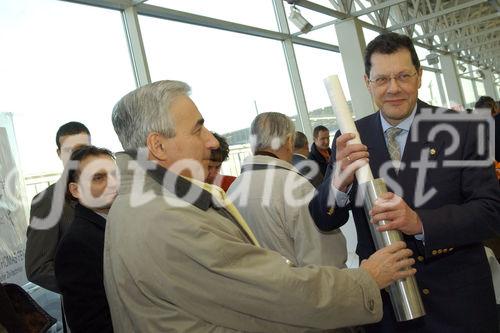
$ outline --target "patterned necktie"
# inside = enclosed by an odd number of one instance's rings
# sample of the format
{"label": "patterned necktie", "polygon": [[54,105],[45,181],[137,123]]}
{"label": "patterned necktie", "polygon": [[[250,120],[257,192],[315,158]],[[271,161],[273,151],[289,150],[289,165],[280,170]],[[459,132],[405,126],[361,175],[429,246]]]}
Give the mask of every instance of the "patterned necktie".
{"label": "patterned necktie", "polygon": [[387,148],[390,156],[396,169],[400,169],[399,168],[401,157],[400,146],[396,138],[402,131],[402,129],[395,127],[390,127],[390,128],[386,130],[387,144]]}

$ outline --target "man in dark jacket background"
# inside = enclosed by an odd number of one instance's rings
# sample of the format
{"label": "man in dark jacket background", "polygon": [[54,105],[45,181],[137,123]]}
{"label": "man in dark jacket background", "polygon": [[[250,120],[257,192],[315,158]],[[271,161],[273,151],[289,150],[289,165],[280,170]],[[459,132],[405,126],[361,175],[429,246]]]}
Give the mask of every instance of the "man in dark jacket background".
{"label": "man in dark jacket background", "polygon": [[329,146],[329,130],[325,126],[319,125],[314,128],[313,133],[313,138],[314,142],[311,146],[311,149],[308,158],[314,161],[318,164],[321,175],[324,176],[326,172],[326,170],[331,153],[331,150]]}

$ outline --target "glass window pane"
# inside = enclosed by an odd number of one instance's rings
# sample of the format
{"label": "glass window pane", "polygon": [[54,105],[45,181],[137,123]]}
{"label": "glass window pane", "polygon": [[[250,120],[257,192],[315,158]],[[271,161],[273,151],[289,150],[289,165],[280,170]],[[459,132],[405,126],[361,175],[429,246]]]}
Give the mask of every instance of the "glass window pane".
{"label": "glass window pane", "polygon": [[338,127],[333,113],[328,95],[323,83],[323,79],[332,74],[339,74],[339,78],[341,83],[349,105],[351,99],[348,87],[343,64],[339,53],[317,49],[300,45],[294,45],[295,50],[300,73],[312,128],[319,125],[324,125],[332,131],[336,131]]}
{"label": "glass window pane", "polygon": [[465,102],[465,107],[470,107],[474,105],[476,100],[473,89],[472,82],[470,79],[466,79],[462,78],[460,80],[464,96]]}
{"label": "glass window pane", "polygon": [[443,106],[447,103],[443,103],[442,99],[440,95],[440,90],[439,88],[436,74],[433,72],[424,70],[422,76],[422,82],[418,94],[419,99],[427,103],[437,106]]}
{"label": "glass window pane", "polygon": [[265,0],[253,1],[250,3],[244,3],[240,1],[228,0],[207,1],[205,0],[150,0],[145,3],[162,7],[190,13],[228,21],[277,31],[278,27],[274,11],[272,0]]}
{"label": "glass window pane", "polygon": [[122,150],[110,121],[113,106],[121,96],[135,87],[135,83],[122,23],[121,14],[117,11],[59,1],[45,0],[0,1],[0,36],[3,48],[0,54],[0,90],[4,93],[0,101],[0,111],[14,113],[16,135],[25,176],[59,172],[62,167],[56,153],[55,135],[60,125],[69,121],[80,121],[87,125],[92,134],[93,144],[115,150]]}
{"label": "glass window pane", "polygon": [[367,46],[369,42],[376,38],[379,34],[379,33],[370,29],[364,28],[363,29],[362,27],[365,40]]}
{"label": "glass window pane", "polygon": [[485,86],[484,87],[484,82],[479,80],[477,80],[475,81],[478,94],[478,96],[482,96],[486,95]]}
{"label": "glass window pane", "polygon": [[[184,81],[192,87],[193,92],[192,97],[206,121],[207,128],[224,135],[230,134],[229,144],[248,143],[248,129],[256,114],[269,111],[278,111],[293,117],[297,113],[281,42],[273,40],[153,18],[140,16],[140,22],[152,80],[174,79]],[[168,36],[168,43],[165,43],[165,36]]]}

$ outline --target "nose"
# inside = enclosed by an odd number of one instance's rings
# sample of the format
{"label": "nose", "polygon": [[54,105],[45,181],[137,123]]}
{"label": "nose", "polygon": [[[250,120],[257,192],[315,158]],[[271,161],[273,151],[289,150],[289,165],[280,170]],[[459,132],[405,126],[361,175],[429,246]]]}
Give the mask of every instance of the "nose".
{"label": "nose", "polygon": [[108,188],[113,189],[118,189],[119,185],[118,177],[117,177],[116,173],[109,173],[107,179],[107,184]]}
{"label": "nose", "polygon": [[207,134],[207,138],[206,145],[209,150],[218,149],[220,145],[219,146],[219,142],[211,132],[206,129],[204,129]]}
{"label": "nose", "polygon": [[392,76],[389,81],[388,83],[387,92],[392,93],[392,94],[396,93],[400,91],[400,87],[399,82],[396,78],[397,77]]}

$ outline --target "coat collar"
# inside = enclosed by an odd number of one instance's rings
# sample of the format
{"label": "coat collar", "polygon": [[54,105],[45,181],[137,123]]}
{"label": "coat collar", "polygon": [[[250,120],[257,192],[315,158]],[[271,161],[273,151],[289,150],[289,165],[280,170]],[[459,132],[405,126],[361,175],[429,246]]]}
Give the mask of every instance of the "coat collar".
{"label": "coat collar", "polygon": [[[173,194],[178,198],[181,198],[200,209],[206,211],[213,205],[212,195],[207,191],[194,184],[185,178],[169,171],[156,163],[156,167],[152,169],[145,168],[148,174],[153,180]],[[137,150],[129,150],[124,152],[127,155],[131,158],[136,160],[139,165],[145,167],[145,162],[151,162],[137,159]],[[199,190],[195,191],[190,191],[192,186],[196,186]]]}
{"label": "coat collar", "polygon": [[92,210],[78,203],[77,203],[75,207],[75,217],[80,217],[78,218],[84,219],[92,223],[98,227],[100,229],[105,230],[106,223],[106,219]]}

